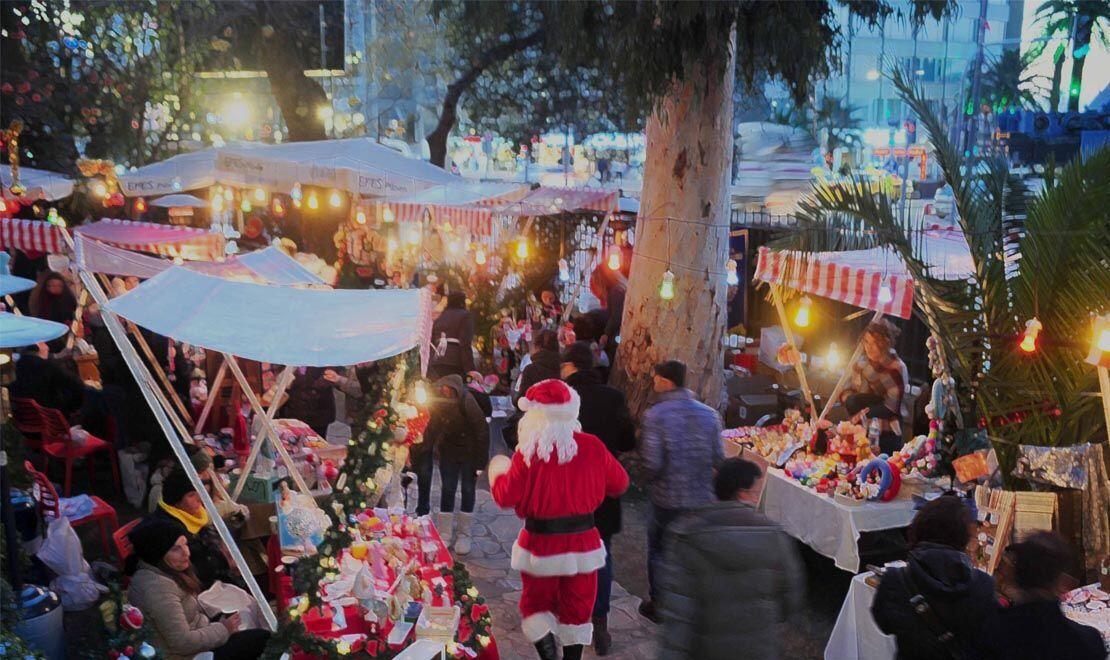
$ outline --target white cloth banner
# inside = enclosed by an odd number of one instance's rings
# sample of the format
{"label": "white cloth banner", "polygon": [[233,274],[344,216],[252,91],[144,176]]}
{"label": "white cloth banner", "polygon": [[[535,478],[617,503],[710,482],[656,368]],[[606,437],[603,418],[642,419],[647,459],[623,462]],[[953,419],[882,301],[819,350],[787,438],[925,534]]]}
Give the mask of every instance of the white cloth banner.
{"label": "white cloth banner", "polygon": [[857,575],[853,578],[824,652],[824,660],[894,660],[897,650],[895,638],[884,634],[880,631],[871,614],[871,606],[877,591],[864,581],[871,573],[867,572]]}
{"label": "white cloth banner", "polygon": [[333,366],[358,364],[394,356],[417,345],[421,341],[422,313],[421,296],[429,295],[426,290],[351,290],[305,289],[233,281],[174,266],[108,303],[109,310],[159,334],[198,346],[264,362],[300,366]]}
{"label": "white cloth banner", "polygon": [[808,488],[785,476],[781,470],[772,468],[767,470],[761,506],[762,512],[769,518],[779,523],[787,533],[805,543],[819,553],[834,560],[837,567],[855,574],[859,569],[858,541],[860,533],[907,527],[914,517],[913,502],[907,493],[889,502],[865,502],[857,506],[848,506]]}

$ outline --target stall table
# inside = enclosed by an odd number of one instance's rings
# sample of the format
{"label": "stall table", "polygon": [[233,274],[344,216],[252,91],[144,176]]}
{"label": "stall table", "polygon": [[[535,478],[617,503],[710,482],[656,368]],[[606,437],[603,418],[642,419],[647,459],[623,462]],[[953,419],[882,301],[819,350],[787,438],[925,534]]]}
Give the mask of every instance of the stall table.
{"label": "stall table", "polygon": [[889,660],[894,658],[896,653],[895,637],[883,634],[878,628],[869,611],[877,590],[865,581],[874,574],[867,572],[857,575],[853,578],[824,652],[824,660]]}

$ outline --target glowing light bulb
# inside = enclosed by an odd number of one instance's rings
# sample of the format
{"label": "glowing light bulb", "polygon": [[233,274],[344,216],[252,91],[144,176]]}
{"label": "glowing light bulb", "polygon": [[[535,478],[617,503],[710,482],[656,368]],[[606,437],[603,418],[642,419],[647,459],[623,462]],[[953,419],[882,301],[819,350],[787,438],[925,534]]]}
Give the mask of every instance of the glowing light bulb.
{"label": "glowing light bulb", "polygon": [[408,230],[406,237],[406,242],[413,246],[418,245],[421,241],[421,235],[420,230],[417,226],[413,226]]}
{"label": "glowing light bulb", "polygon": [[560,259],[558,262],[559,273],[558,277],[560,282],[565,283],[570,282],[570,277],[568,265],[566,259]]}
{"label": "glowing light bulb", "polygon": [[737,264],[735,260],[729,259],[726,265],[726,281],[727,285],[732,286],[737,285],[739,282],[737,271]]}
{"label": "glowing light bulb", "polygon": [[226,188],[222,190],[224,200],[230,202],[233,198],[233,192],[230,188]]}
{"label": "glowing light bulb", "polygon": [[211,203],[211,208],[213,213],[219,213],[223,211],[224,207],[224,201],[222,196],[217,195],[212,198]]}
{"label": "glowing light bulb", "polygon": [[279,198],[274,197],[272,201],[272,211],[275,216],[280,218],[284,216],[286,212],[285,206]]}
{"label": "glowing light bulb", "polygon": [[663,276],[659,291],[660,297],[664,300],[669,300],[673,299],[675,294],[674,281],[674,274],[668,269]]}
{"label": "glowing light bulb", "polygon": [[1098,349],[1103,352],[1110,352],[1110,328],[1103,328],[1099,334],[1097,345]]}
{"label": "glowing light bulb", "polygon": [[356,223],[361,225],[365,225],[367,221],[366,213],[360,209],[356,214]]}
{"label": "glowing light bulb", "polygon": [[0,365],[5,365],[11,362],[11,356],[7,353],[0,353]]}
{"label": "glowing light bulb", "polygon": [[478,266],[485,265],[487,261],[486,253],[483,247],[478,247],[475,253],[475,262]]}
{"label": "glowing light bulb", "polygon": [[1031,353],[1037,350],[1037,342],[1039,334],[1044,327],[1038,319],[1034,318],[1026,322],[1023,337],[1019,345],[1020,349],[1027,353]]}
{"label": "glowing light bulb", "polygon": [[266,198],[266,193],[264,189],[260,188],[256,188],[253,193],[255,201],[260,203],[265,202]]}
{"label": "glowing light bulb", "polygon": [[298,201],[302,200],[303,194],[301,184],[297,181],[292,187],[290,194],[291,199]]}
{"label": "glowing light bulb", "polygon": [[57,209],[52,207],[48,210],[46,218],[49,223],[54,224],[58,224],[59,219],[59,215]]}
{"label": "glowing light bulb", "polygon": [[184,264],[184,261],[182,257],[178,256],[177,256],[173,258],[173,262],[174,264],[179,266]]}
{"label": "glowing light bulb", "polygon": [[330,194],[329,199],[329,203],[331,207],[335,208],[339,208],[342,204],[342,196],[338,190],[333,190]]}
{"label": "glowing light bulb", "polygon": [[248,198],[244,197],[241,202],[240,206],[240,210],[244,213],[249,213],[253,210],[253,206]]}
{"label": "glowing light bulb", "polygon": [[803,297],[795,316],[794,323],[799,327],[805,327],[809,326],[811,318],[811,307],[812,301],[807,297]]}
{"label": "glowing light bulb", "polygon": [[457,254],[461,248],[459,241],[453,239],[448,242],[447,247],[449,252],[453,254]]}
{"label": "glowing light bulb", "polygon": [[387,248],[389,252],[394,252],[399,248],[398,244],[397,239],[390,237],[387,242]]}
{"label": "glowing light bulb", "polygon": [[[140,197],[135,201],[134,206],[134,211],[137,213],[144,213],[147,211],[148,207],[145,199]],[[55,209],[51,209],[52,211]]]}
{"label": "glowing light bulb", "polygon": [[425,385],[423,381],[418,381],[414,388],[414,400],[419,405],[425,405],[428,400],[428,393]]}
{"label": "glowing light bulb", "polygon": [[529,253],[529,249],[527,241],[522,238],[517,242],[516,249],[516,256],[520,259],[526,259]]}
{"label": "glowing light bulb", "polygon": [[395,221],[395,216],[393,210],[388,206],[383,207],[382,214],[382,219],[384,223],[391,223]]}
{"label": "glowing light bulb", "polygon": [[610,252],[608,259],[608,266],[610,270],[620,270],[621,266],[621,258],[619,248],[614,247]]}
{"label": "glowing light bulb", "polygon": [[99,197],[104,197],[108,194],[108,190],[106,185],[103,181],[98,181],[92,185],[92,192],[94,196]]}
{"label": "glowing light bulb", "polygon": [[826,357],[826,365],[829,370],[835,369],[841,365],[842,361],[842,357],[835,343],[830,343]]}
{"label": "glowing light bulb", "polygon": [[878,302],[881,304],[885,304],[890,303],[893,299],[893,293],[888,281],[884,280],[878,292]]}
{"label": "glowing light bulb", "polygon": [[317,195],[313,192],[308,195],[307,200],[307,205],[310,210],[317,210],[319,207],[319,201]]}

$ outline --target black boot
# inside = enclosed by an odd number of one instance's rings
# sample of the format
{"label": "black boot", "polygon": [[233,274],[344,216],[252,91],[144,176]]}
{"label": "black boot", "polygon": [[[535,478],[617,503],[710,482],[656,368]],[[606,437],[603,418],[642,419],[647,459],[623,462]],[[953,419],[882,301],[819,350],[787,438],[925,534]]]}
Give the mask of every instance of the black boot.
{"label": "black boot", "polygon": [[559,656],[558,651],[558,645],[553,633],[550,632],[538,641],[534,643],[536,649],[541,660],[558,660]]}
{"label": "black boot", "polygon": [[580,660],[583,652],[583,645],[577,645],[563,646],[563,660]]}
{"label": "black boot", "polygon": [[593,628],[593,633],[592,644],[595,654],[599,656],[604,656],[608,654],[611,646],[611,636],[607,628],[607,616],[596,616],[592,618]]}

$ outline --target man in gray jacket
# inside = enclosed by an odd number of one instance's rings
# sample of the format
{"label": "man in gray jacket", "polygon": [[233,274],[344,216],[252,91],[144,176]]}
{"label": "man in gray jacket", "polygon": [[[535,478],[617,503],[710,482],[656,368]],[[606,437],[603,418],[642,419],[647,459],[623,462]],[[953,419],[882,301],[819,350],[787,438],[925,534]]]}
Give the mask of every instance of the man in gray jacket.
{"label": "man in gray jacket", "polygon": [[660,610],[664,618],[660,658],[668,660],[683,658],[703,660],[742,658],[753,660],[773,660],[782,656],[780,624],[799,610],[803,599],[804,581],[800,561],[794,542],[779,527],[754,510],[759,495],[751,489],[761,472],[755,464],[737,457],[722,462],[713,483],[719,502],[689,512],[673,522],[666,536],[666,558],[660,574]]}
{"label": "man in gray jacket", "polygon": [[724,458],[720,417],[716,411],[696,400],[691,392],[685,388],[686,366],[679,361],[668,361],[656,365],[653,386],[656,396],[654,404],[644,413],[642,421],[641,451],[650,491],[652,517],[648,531],[648,572],[650,600],[641,604],[639,611],[645,617],[657,623],[662,622],[654,605],[657,590],[656,577],[663,554],[663,536],[669,524],[685,511],[712,503],[714,499],[712,487],[713,470]]}

